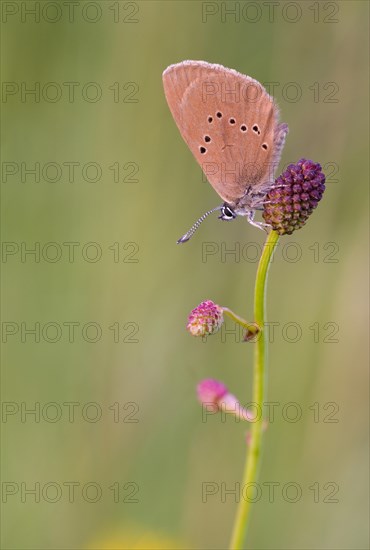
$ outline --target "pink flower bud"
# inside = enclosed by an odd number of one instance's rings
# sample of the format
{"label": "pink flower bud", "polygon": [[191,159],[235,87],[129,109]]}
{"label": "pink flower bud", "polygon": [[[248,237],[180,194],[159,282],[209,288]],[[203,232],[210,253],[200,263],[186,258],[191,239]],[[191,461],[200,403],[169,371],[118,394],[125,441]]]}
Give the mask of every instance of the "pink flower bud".
{"label": "pink flower bud", "polygon": [[192,336],[207,336],[216,333],[220,328],[223,323],[223,308],[212,301],[208,300],[201,303],[194,309],[191,312],[188,318],[187,329]]}
{"label": "pink flower bud", "polygon": [[243,408],[237,398],[229,392],[227,387],[220,381],[213,379],[205,379],[198,384],[197,389],[198,399],[202,404],[215,412],[220,411],[233,414],[240,419],[250,421],[253,415],[247,409]]}
{"label": "pink flower bud", "polygon": [[221,398],[228,394],[228,390],[226,386],[221,382],[217,380],[213,379],[205,379],[198,384],[197,389],[198,398],[201,403],[211,403],[218,404]]}

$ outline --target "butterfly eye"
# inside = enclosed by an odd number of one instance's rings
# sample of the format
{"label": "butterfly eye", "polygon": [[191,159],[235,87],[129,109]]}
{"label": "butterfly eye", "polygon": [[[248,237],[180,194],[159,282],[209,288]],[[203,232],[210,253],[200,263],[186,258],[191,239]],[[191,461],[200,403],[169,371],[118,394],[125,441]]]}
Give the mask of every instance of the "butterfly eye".
{"label": "butterfly eye", "polygon": [[246,132],[247,130],[247,126],[243,124],[244,125],[241,125],[240,129],[242,132]]}
{"label": "butterfly eye", "polygon": [[209,137],[207,134],[204,138],[204,141],[208,143],[211,141],[210,135]]}
{"label": "butterfly eye", "polygon": [[222,118],[222,113],[221,112],[217,112],[216,114],[217,118]]}
{"label": "butterfly eye", "polygon": [[206,152],[206,148],[202,146],[198,149],[200,149],[200,153],[203,154],[207,153]]}
{"label": "butterfly eye", "polygon": [[220,219],[227,221],[229,221],[236,218],[236,215],[232,208],[226,204],[224,204],[221,209],[221,214]]}
{"label": "butterfly eye", "polygon": [[236,121],[235,122],[235,118],[230,118],[229,121],[230,124],[233,125],[234,125]]}

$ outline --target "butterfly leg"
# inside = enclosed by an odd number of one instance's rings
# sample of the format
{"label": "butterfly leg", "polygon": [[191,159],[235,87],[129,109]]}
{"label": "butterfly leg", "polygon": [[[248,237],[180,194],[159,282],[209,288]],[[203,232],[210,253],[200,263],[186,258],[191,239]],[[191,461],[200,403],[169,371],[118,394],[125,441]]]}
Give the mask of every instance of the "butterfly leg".
{"label": "butterfly leg", "polygon": [[247,219],[250,224],[258,228],[267,232],[271,227],[270,225],[263,222],[259,222],[254,220],[255,212],[254,210],[250,210],[247,215]]}

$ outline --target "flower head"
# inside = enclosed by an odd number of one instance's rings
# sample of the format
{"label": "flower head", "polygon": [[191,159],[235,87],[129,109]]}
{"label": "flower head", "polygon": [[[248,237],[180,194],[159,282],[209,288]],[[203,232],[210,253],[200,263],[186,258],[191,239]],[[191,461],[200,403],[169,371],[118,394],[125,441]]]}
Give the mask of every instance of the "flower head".
{"label": "flower head", "polygon": [[238,419],[250,421],[252,416],[250,411],[242,407],[238,399],[230,393],[227,387],[221,382],[215,379],[204,379],[197,385],[197,391],[198,399],[206,409],[208,414],[213,414],[220,411],[223,413],[227,413],[234,414]]}
{"label": "flower head", "polygon": [[220,401],[228,392],[228,388],[221,382],[215,379],[205,379],[200,382],[197,386],[197,393],[199,401],[204,404],[208,404],[211,403],[217,405]]}
{"label": "flower head", "polygon": [[213,334],[218,331],[223,323],[223,308],[210,300],[208,300],[199,304],[196,308],[192,310],[188,318],[187,329],[192,336],[204,336]]}
{"label": "flower head", "polygon": [[278,177],[266,196],[263,215],[264,220],[277,232],[281,235],[286,234],[290,234],[294,231],[303,227],[311,213],[316,208],[318,203],[321,199],[325,189],[325,176],[321,169],[321,165],[310,160],[302,159],[295,164],[289,165],[282,175]]}

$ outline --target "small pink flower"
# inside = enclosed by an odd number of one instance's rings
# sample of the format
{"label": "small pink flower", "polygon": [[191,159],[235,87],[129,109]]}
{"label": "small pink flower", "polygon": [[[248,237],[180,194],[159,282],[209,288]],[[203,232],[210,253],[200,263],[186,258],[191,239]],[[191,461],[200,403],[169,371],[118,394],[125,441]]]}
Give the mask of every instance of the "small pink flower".
{"label": "small pink flower", "polygon": [[221,398],[228,394],[228,388],[221,382],[217,380],[213,379],[205,379],[198,384],[197,389],[198,398],[201,403],[211,403],[218,404]]}
{"label": "small pink flower", "polygon": [[197,389],[198,400],[211,412],[216,412],[220,411],[233,414],[240,419],[251,421],[252,415],[247,409],[243,408],[237,398],[229,392],[228,388],[220,381],[213,379],[205,379],[198,384]]}
{"label": "small pink flower", "polygon": [[192,310],[188,318],[187,329],[192,336],[204,336],[216,333],[220,328],[224,322],[223,313],[223,308],[210,300],[208,300],[199,304],[196,308]]}

